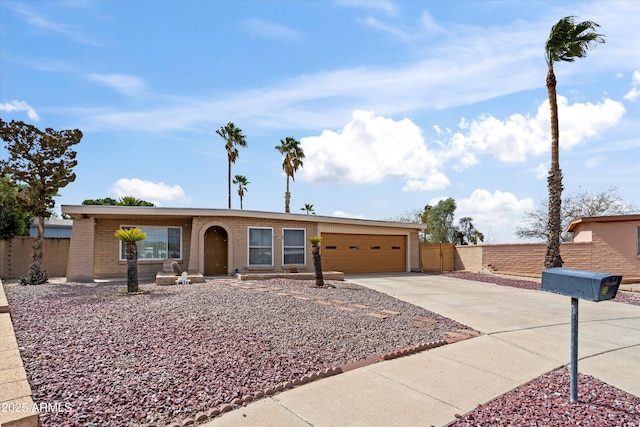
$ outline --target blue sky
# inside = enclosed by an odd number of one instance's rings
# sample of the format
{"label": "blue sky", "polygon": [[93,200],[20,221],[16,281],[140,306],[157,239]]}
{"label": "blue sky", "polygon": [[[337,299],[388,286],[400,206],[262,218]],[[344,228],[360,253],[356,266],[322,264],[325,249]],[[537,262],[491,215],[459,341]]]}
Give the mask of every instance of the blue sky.
{"label": "blue sky", "polygon": [[[166,207],[227,208],[227,164],[223,141],[214,131],[231,121],[243,130],[249,146],[241,150],[231,173],[245,175],[250,182],[243,204],[249,210],[284,212],[285,181],[280,154],[273,148],[288,135],[300,140],[307,156],[292,185],[291,211],[299,213],[305,203],[313,204],[317,214],[388,220],[450,196],[457,201],[456,217],[471,216],[488,243],[522,242],[513,234],[524,213],[536,208],[547,195],[546,176],[551,161],[544,45],[552,25],[565,15],[598,22],[608,42],[577,62],[556,64],[560,110],[561,145],[560,158],[566,195],[583,190],[601,191],[615,185],[624,201],[640,207],[640,39],[636,30],[640,17],[640,2],[634,1],[227,1],[92,1],[0,1],[0,116],[5,120],[23,120],[42,128],[81,129],[85,135],[78,147],[77,181],[62,189],[56,204],[80,204],[84,199],[133,195]],[[233,208],[239,208],[239,199],[233,189]]]}

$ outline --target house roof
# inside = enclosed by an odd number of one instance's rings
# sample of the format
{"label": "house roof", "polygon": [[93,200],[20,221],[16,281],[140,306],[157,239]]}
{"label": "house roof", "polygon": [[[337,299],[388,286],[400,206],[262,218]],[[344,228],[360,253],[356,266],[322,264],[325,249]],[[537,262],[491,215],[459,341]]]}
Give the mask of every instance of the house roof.
{"label": "house roof", "polygon": [[293,213],[283,213],[243,210],[229,209],[185,208],[154,207],[136,206],[75,205],[63,205],[61,209],[63,213],[69,215],[73,218],[111,218],[115,217],[124,218],[130,218],[147,216],[179,218],[191,218],[201,216],[258,218],[263,219],[292,220],[320,223],[345,224],[403,228],[421,230],[426,226],[422,224],[386,221],[301,214]]}
{"label": "house roof", "polygon": [[602,216],[598,217],[586,217],[575,220],[571,222],[567,228],[566,232],[574,232],[576,228],[579,224],[585,223],[596,222],[617,222],[636,221],[640,221],[640,214],[632,214],[630,215]]}

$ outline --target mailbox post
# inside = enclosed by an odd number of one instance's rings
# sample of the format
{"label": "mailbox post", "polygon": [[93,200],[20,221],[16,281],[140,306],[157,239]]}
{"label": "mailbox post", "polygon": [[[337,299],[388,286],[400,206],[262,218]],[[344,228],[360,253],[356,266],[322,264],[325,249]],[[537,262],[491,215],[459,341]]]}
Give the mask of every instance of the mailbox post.
{"label": "mailbox post", "polygon": [[577,385],[578,367],[578,298],[597,302],[614,299],[623,276],[590,271],[564,268],[553,268],[542,271],[541,290],[571,297],[571,327],[570,384],[570,403],[577,402],[578,396]]}

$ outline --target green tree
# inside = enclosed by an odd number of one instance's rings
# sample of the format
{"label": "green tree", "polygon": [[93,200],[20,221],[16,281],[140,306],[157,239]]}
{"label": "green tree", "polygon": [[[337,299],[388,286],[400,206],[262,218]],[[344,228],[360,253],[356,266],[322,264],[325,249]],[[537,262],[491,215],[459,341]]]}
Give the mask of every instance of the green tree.
{"label": "green tree", "polygon": [[595,43],[605,43],[604,36],[595,32],[599,25],[590,21],[575,23],[573,16],[568,16],[559,20],[552,28],[545,46],[545,57],[548,67],[546,82],[550,107],[551,137],[551,166],[548,177],[549,202],[548,225],[548,238],[544,264],[546,268],[561,267],[563,263],[560,253],[561,215],[562,173],[559,164],[559,124],[556,87],[556,77],[554,71],[554,63],[559,61],[572,62],[577,58],[585,57],[587,52],[595,47]]}
{"label": "green tree", "polygon": [[454,243],[464,245],[472,244],[476,245],[477,244],[484,241],[484,234],[477,230],[472,223],[473,219],[470,217],[464,217],[459,220],[459,224],[458,231],[461,238],[459,242]]}
{"label": "green tree", "polygon": [[135,293],[139,291],[138,284],[138,271],[137,267],[138,253],[137,242],[146,239],[147,235],[144,232],[137,228],[129,228],[125,229],[119,229],[114,234],[115,238],[125,243],[125,257],[127,261],[127,293]]}
{"label": "green tree", "polygon": [[37,218],[37,236],[33,249],[33,261],[26,276],[20,281],[24,284],[38,284],[47,282],[47,272],[41,270],[43,253],[42,248],[44,236],[44,220],[51,216],[51,211],[55,205],[54,197],[58,195],[59,190],[75,180],[76,176],[72,169],[77,165],[76,154],[72,147],[81,141],[83,133],[79,130],[68,130],[56,131],[48,127],[44,132],[29,124],[19,121],[6,122],[0,119],[0,135],[6,146],[8,158],[0,161],[0,168],[2,175],[8,177],[13,183],[18,185],[18,202],[23,209]]}
{"label": "green tree", "polygon": [[[610,216],[630,214],[638,209],[632,205],[623,201],[616,186],[612,186],[604,190],[594,193],[584,190],[569,195],[562,200],[561,219],[561,227],[563,231],[560,236],[562,242],[568,242],[573,240],[573,234],[566,231],[570,223],[575,220],[586,217]],[[544,199],[536,210],[526,212],[522,221],[523,226],[517,229],[516,234],[519,238],[548,240],[548,200]]]}
{"label": "green tree", "polygon": [[124,196],[117,200],[109,197],[105,198],[97,199],[88,199],[83,201],[81,205],[95,205],[118,206],[145,206],[154,207],[156,204],[140,199],[138,199],[133,196]]}
{"label": "green tree", "polygon": [[118,201],[112,198],[102,198],[100,199],[88,199],[83,201],[81,205],[105,205],[114,206],[118,205]]}
{"label": "green tree", "polygon": [[456,208],[456,204],[454,198],[449,198],[440,201],[434,206],[427,205],[424,210],[423,217],[423,223],[426,225],[428,241],[434,243],[452,243],[455,239],[456,228],[453,224],[454,214]]}
{"label": "green tree", "polygon": [[155,204],[152,203],[147,201],[136,198],[132,196],[124,196],[119,199],[117,203],[118,206],[140,206],[155,207]]}
{"label": "green tree", "polygon": [[235,176],[233,180],[233,184],[239,185],[238,186],[238,193],[240,201],[240,208],[242,211],[243,207],[243,198],[247,189],[247,185],[250,184],[250,183],[244,175],[235,175]]}
{"label": "green tree", "polygon": [[28,236],[32,217],[29,213],[21,209],[18,203],[17,197],[18,189],[12,185],[8,177],[0,177],[0,240],[5,240],[13,238],[15,236]]}
{"label": "green tree", "polygon": [[237,146],[246,147],[246,137],[242,134],[242,130],[233,123],[229,121],[227,125],[216,130],[216,132],[220,137],[224,139],[228,158],[228,208],[231,209],[231,166],[237,159],[239,154],[238,151]]}
{"label": "green tree", "polygon": [[311,214],[315,215],[314,206],[313,204],[304,204],[304,207],[299,210],[306,212],[307,215]]}
{"label": "green tree", "polygon": [[274,148],[284,155],[282,167],[286,175],[285,209],[286,214],[290,212],[290,203],[289,178],[295,180],[294,176],[296,171],[304,165],[302,160],[305,156],[303,149],[300,146],[300,142],[292,137],[286,137],[286,140],[280,140],[280,144]]}

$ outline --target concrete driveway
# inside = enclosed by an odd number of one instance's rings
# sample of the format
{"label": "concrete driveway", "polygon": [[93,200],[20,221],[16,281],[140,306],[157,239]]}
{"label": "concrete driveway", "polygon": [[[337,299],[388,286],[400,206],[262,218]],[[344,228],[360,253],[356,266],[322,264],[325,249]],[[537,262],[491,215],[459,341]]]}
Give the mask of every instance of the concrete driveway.
{"label": "concrete driveway", "polygon": [[[482,332],[481,336],[409,356],[375,364],[307,384],[253,403],[210,421],[206,426],[367,426],[409,426],[446,425],[455,420],[455,414],[463,414],[541,375],[568,364],[570,360],[570,298],[538,291],[525,290],[435,275],[402,274],[349,275],[346,279],[456,320]],[[620,303],[579,301],[579,371],[640,397],[640,307]]]}

